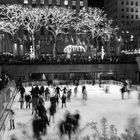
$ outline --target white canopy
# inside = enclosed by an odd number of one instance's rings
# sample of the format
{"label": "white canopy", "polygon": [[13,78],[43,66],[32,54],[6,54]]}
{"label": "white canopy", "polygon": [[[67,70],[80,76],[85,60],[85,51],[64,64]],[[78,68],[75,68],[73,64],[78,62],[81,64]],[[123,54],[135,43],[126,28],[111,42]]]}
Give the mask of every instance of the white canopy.
{"label": "white canopy", "polygon": [[71,54],[69,53],[76,52],[85,52],[85,48],[83,46],[79,45],[69,45],[64,48],[64,53]]}

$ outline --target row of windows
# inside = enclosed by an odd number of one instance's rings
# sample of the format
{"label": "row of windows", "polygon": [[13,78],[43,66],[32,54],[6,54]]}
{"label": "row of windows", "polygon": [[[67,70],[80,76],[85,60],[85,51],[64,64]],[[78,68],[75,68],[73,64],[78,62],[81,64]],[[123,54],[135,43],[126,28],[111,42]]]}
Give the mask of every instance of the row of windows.
{"label": "row of windows", "polygon": [[139,5],[138,1],[134,2],[135,1],[126,1],[126,3],[123,1],[121,1],[121,5],[125,5],[123,4],[134,6],[132,5],[138,6],[139,6]]}
{"label": "row of windows", "polygon": [[117,8],[115,8],[113,9],[109,11],[108,10],[108,15],[115,15],[113,14],[117,13]]}
{"label": "row of windows", "polygon": [[121,23],[122,25],[126,25],[126,26],[130,25],[134,23],[133,21],[123,21],[122,19]]}
{"label": "row of windows", "polygon": [[125,15],[127,16],[123,15],[122,16],[123,20],[124,18],[129,19],[138,19],[139,18],[138,15]]}
{"label": "row of windows", "polygon": [[128,29],[130,32],[135,32],[140,31],[140,26],[138,26]]}
{"label": "row of windows", "polygon": [[138,8],[125,8],[127,9],[122,8],[121,11],[124,12],[124,11],[129,12],[136,12],[137,13],[138,12]]}
{"label": "row of windows", "polygon": [[[61,5],[61,0],[56,0],[56,5]],[[64,0],[64,5],[69,5],[69,1],[68,0]],[[84,0],[80,0],[80,6],[84,6]],[[76,6],[76,0],[73,0],[72,2],[72,6]],[[53,0],[48,0],[48,4],[51,5],[53,4]],[[28,0],[24,0],[24,4],[28,4],[30,2]],[[37,2],[37,0],[32,0],[32,4],[36,4]],[[40,4],[43,4],[44,6],[44,1],[46,0],[40,0]]]}

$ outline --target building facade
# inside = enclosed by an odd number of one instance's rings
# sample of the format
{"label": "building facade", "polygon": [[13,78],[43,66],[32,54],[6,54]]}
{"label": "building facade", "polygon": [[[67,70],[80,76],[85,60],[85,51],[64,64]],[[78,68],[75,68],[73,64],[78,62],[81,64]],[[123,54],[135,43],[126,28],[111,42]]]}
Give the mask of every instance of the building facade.
{"label": "building facade", "polygon": [[26,5],[30,5],[34,7],[43,6],[65,6],[69,7],[73,9],[77,9],[75,10],[78,11],[83,7],[87,7],[88,5],[88,0],[1,0],[0,3],[1,4],[19,4]]}
{"label": "building facade", "polygon": [[134,23],[140,20],[140,1],[138,0],[104,0],[104,7],[107,14],[110,19],[111,17],[114,21],[114,25],[117,25],[120,29],[119,34],[122,38],[122,49],[125,50],[135,50],[136,45],[133,45],[135,38],[134,34],[136,33],[131,31],[132,29],[133,31],[133,26],[136,24]]}

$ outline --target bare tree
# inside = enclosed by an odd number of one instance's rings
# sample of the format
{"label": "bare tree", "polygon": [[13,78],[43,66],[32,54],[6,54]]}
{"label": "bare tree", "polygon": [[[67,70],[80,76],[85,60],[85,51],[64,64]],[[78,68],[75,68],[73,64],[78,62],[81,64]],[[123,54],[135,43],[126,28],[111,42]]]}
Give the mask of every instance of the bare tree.
{"label": "bare tree", "polygon": [[46,17],[45,15],[45,20],[47,24],[46,23],[45,27],[51,34],[54,38],[53,56],[55,59],[56,55],[56,44],[58,35],[67,34],[68,34],[70,27],[71,22],[73,18],[74,12],[74,10],[66,8],[58,7],[52,7],[54,8],[50,8],[49,11],[49,20],[47,15]]}

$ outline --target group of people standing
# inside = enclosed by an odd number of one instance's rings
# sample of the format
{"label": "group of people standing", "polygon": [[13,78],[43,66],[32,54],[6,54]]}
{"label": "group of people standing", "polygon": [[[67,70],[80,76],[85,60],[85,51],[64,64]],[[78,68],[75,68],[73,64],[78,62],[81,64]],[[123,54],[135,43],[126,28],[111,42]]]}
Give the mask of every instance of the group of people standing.
{"label": "group of people standing", "polygon": [[[57,108],[66,108],[67,106],[67,102],[71,102],[72,91],[73,90],[65,86],[62,87],[58,86],[54,86],[48,87],[50,86],[44,87],[43,85],[41,86],[35,85],[37,86],[32,86],[30,91],[28,93],[25,88],[21,83],[18,87],[18,89],[20,97],[19,101],[20,103],[20,109],[22,109],[25,107],[28,109],[32,108],[32,112],[33,118],[32,122],[33,132],[34,135],[37,139],[40,138],[40,134],[46,134],[47,130],[47,125],[49,126],[51,122],[55,123],[55,115],[57,111]],[[78,122],[80,118],[80,114],[76,113],[75,115],[67,114],[66,120],[59,125],[59,128],[62,136],[64,133],[68,134],[69,138],[72,137],[70,136],[72,131],[74,132],[77,128],[75,128],[79,125]],[[85,85],[84,87],[83,85],[81,91],[82,95],[82,99],[86,100],[87,98],[87,93]],[[15,128],[14,121],[12,120],[10,121],[11,129],[13,126],[13,130]],[[74,91],[75,96],[77,96],[78,88],[78,86],[75,86]],[[47,109],[45,104],[46,102],[50,102],[50,104]],[[24,106],[24,102],[26,103]]]}

